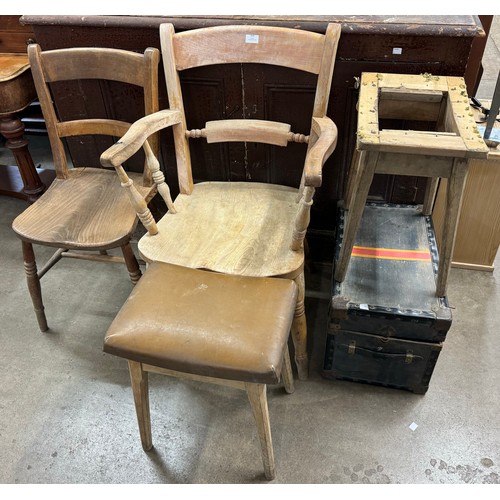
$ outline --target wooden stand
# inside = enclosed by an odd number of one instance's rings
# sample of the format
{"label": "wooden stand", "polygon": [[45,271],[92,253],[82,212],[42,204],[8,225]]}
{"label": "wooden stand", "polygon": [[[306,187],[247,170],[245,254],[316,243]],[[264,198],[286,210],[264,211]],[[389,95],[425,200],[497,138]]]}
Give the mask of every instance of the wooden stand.
{"label": "wooden stand", "polygon": [[55,172],[50,170],[36,169],[28,148],[28,142],[24,137],[24,125],[16,114],[28,106],[36,97],[36,93],[33,82],[27,56],[23,54],[0,54],[0,132],[7,141],[5,146],[11,150],[16,161],[16,166],[0,166],[0,194],[12,196],[25,199],[31,203],[38,199],[55,177]]}
{"label": "wooden stand", "polygon": [[[446,296],[446,288],[464,187],[467,176],[470,159],[487,159],[488,149],[477,129],[469,104],[464,78],[442,76],[363,73],[360,88],[356,153],[350,174],[345,204],[347,209],[345,236],[335,270],[335,279],[339,282],[344,281],[355,238],[361,219],[374,173],[421,176],[430,178],[423,206],[423,215],[430,215],[438,180],[445,177],[449,180],[446,195],[445,214],[436,289],[436,296],[441,297]],[[404,127],[408,122],[421,124],[422,131]],[[394,130],[394,120],[403,125],[401,129]],[[386,128],[383,119],[389,120]]]}

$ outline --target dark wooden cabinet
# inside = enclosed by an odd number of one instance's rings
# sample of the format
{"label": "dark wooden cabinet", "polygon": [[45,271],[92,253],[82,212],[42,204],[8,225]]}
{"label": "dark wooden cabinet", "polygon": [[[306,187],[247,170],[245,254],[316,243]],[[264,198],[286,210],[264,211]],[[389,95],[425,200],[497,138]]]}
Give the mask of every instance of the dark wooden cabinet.
{"label": "dark wooden cabinet", "polygon": [[[158,25],[164,22],[172,22],[178,31],[213,25],[242,24],[284,26],[324,32],[328,22],[342,22],[342,34],[339,46],[328,113],[340,129],[337,149],[325,166],[323,184],[318,191],[313,208],[309,233],[331,237],[335,226],[336,202],[342,198],[355,140],[357,91],[356,80],[363,71],[464,76],[474,40],[485,35],[478,16],[309,16],[213,17],[71,16],[34,16],[24,15],[21,22],[31,26],[36,40],[44,50],[67,47],[86,46],[114,47],[142,51],[149,46],[159,47]],[[307,118],[313,99],[312,75],[270,66],[235,65],[223,72],[214,66],[185,71],[182,80],[188,127],[201,128],[207,119],[252,117],[283,121],[291,124],[294,131],[308,132]],[[206,144],[196,140],[192,145],[193,173],[196,180],[250,180],[298,185],[305,152],[303,145],[293,144],[285,148],[262,145],[233,143],[228,145]],[[99,82],[69,82],[53,89],[55,102],[61,116],[105,116],[116,119],[133,120],[140,115],[142,104],[139,96],[125,92],[117,85],[105,85]],[[425,179],[409,177],[378,176],[372,187],[371,198],[389,202],[416,203],[422,201]],[[107,144],[73,140],[68,145],[75,165],[98,165],[98,155]],[[162,152],[162,164],[172,189],[176,191],[175,161],[170,133],[165,131]],[[88,108],[74,110],[71,97],[73,92],[84,93],[87,97]],[[160,107],[168,107],[163,75],[160,79]],[[143,161],[138,159],[129,165],[133,170]],[[468,86],[475,89],[476,81],[468,81]]]}
{"label": "dark wooden cabinet", "polygon": [[2,15],[0,18],[0,53],[26,53],[26,47],[29,40],[32,39],[34,35],[31,26],[20,24],[20,15]]}

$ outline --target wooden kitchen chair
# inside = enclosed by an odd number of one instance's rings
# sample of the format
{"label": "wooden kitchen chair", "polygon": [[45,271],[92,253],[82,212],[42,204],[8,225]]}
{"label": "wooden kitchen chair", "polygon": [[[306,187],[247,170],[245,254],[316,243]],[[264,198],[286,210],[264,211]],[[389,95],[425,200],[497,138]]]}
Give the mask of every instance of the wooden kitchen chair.
{"label": "wooden kitchen chair", "polygon": [[[106,262],[125,262],[131,279],[136,284],[142,273],[129,243],[137,223],[137,217],[113,170],[87,167],[69,169],[62,138],[83,135],[105,135],[119,137],[126,133],[130,124],[122,121],[103,119],[59,120],[54,107],[49,84],[56,81],[87,79],[113,80],[144,88],[145,115],[158,111],[158,73],[159,49],[150,48],[141,54],[116,49],[96,48],[80,48],[42,51],[37,44],[28,45],[28,54],[34,81],[46,124],[54,160],[56,179],[45,193],[14,220],[12,227],[21,240],[27,281],[40,329],[45,332],[48,328],[41,293],[40,279],[62,256]],[[144,173],[129,173],[130,181],[134,180],[145,204],[155,195],[156,187],[152,181],[149,167],[145,167]],[[33,244],[55,247],[57,251],[41,270],[37,271]],[[157,137],[153,136],[144,144],[146,152],[158,151]],[[124,257],[108,255],[106,249],[121,248]],[[90,250],[95,253],[84,253]]]}
{"label": "wooden kitchen chair", "polygon": [[[120,141],[101,156],[102,165],[116,167],[123,184],[127,185],[136,209],[148,232],[139,242],[139,251],[147,262],[158,261],[229,274],[259,277],[285,277],[295,280],[299,289],[292,332],[299,378],[307,378],[308,369],[306,321],[304,307],[304,243],[315,189],[321,185],[323,164],[336,147],[337,128],[326,115],[333,70],[341,25],[329,24],[325,35],[294,29],[257,26],[228,26],[197,29],[176,34],[171,24],[162,24],[160,28],[161,48],[170,108],[139,120]],[[262,120],[240,119],[209,121],[202,130],[187,130],[179,74],[183,70],[201,66],[226,63],[259,63],[289,67],[318,75],[310,132],[306,135],[293,133],[289,124]],[[235,141],[256,142],[285,146],[291,141],[308,143],[301,185],[296,188],[256,182],[201,182],[193,185],[189,146],[189,140],[202,137],[209,143]],[[157,187],[164,195],[169,211],[159,222],[155,222],[120,165],[138,150],[149,136],[167,126],[173,127],[180,195],[172,202],[165,182]]]}

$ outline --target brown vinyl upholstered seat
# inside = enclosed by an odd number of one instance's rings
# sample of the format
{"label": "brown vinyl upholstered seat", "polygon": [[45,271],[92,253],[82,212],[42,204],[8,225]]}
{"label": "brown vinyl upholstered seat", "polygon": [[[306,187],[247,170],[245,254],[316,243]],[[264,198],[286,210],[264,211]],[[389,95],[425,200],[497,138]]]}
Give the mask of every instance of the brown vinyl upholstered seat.
{"label": "brown vinyl upholstered seat", "polygon": [[246,390],[252,407],[261,444],[266,478],[274,478],[274,462],[266,395],[266,384],[278,384],[282,378],[287,392],[293,392],[293,381],[287,343],[297,298],[297,287],[292,280],[235,276],[194,269],[158,262],[150,265],[114,320],[105,336],[104,351],[128,359],[143,449],[149,450],[152,446],[148,396],[147,373],[152,372],[235,387]]}

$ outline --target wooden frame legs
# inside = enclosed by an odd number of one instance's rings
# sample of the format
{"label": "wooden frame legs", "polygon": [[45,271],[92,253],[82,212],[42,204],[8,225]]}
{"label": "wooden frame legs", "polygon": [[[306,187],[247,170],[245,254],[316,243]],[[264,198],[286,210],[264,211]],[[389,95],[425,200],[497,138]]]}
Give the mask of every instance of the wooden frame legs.
{"label": "wooden frame legs", "polygon": [[284,386],[285,390],[288,394],[292,394],[295,391],[294,382],[289,353],[288,345],[286,345],[284,351],[283,359],[282,376]]}
{"label": "wooden frame legs", "polygon": [[422,211],[423,215],[427,216],[431,216],[432,214],[434,201],[435,199],[439,183],[439,178],[437,177],[435,178],[428,178],[426,188],[425,194]]}
{"label": "wooden frame legs", "polygon": [[468,170],[468,160],[460,159],[455,159],[453,163],[451,175],[448,179],[446,198],[446,207],[441,244],[439,251],[440,258],[436,289],[437,296],[442,297],[446,295],[448,277],[451,266],[456,235],[459,217]]}
{"label": "wooden frame legs", "polygon": [[141,363],[129,360],[128,362],[131,382],[135,406],[139,429],[142,446],[145,451],[151,450],[152,446],[151,423],[150,414],[149,395],[148,372],[144,371]]}
{"label": "wooden frame legs", "polygon": [[295,350],[295,360],[297,368],[299,380],[307,380],[308,376],[308,365],[307,342],[307,326],[305,312],[305,306],[304,302],[305,298],[305,285],[304,274],[303,272],[294,280],[297,285],[298,291],[297,302],[291,329],[291,335]]}
{"label": "wooden frame legs", "polygon": [[266,385],[262,384],[246,383],[245,386],[256,424],[262,453],[262,457],[266,479],[271,480],[275,478],[275,467],[271,433],[266,391]]}
{"label": "wooden frame legs", "polygon": [[344,231],[344,235],[338,259],[335,266],[335,280],[339,282],[343,282],[345,278],[356,235],[359,228],[368,194],[373,178],[378,157],[378,153],[362,151],[356,155],[357,166],[353,183],[349,188],[349,204],[345,207],[347,210]]}
{"label": "wooden frame legs", "polygon": [[131,280],[134,285],[138,282],[142,275],[137,259],[131,247],[129,242],[121,247],[127,269]]}
{"label": "wooden frame legs", "polygon": [[25,272],[26,274],[28,288],[33,304],[40,330],[44,332],[48,330],[48,326],[44,310],[42,298],[40,280],[38,275],[35,257],[32,244],[22,240],[22,248]]}
{"label": "wooden frame legs", "polygon": [[[246,390],[256,424],[261,448],[265,475],[266,479],[271,480],[275,478],[275,466],[267,398],[266,384],[251,383],[207,377],[173,371],[160,368],[134,361],[128,360],[129,371],[142,447],[146,451],[151,450],[153,446],[152,442],[148,376],[149,371],[176,377],[224,385]],[[295,389],[288,348],[286,344],[283,355],[282,375],[285,391],[289,394],[293,393]]]}
{"label": "wooden frame legs", "polygon": [[[368,194],[376,168],[379,153],[362,151],[356,153],[353,175],[348,188],[344,231],[344,235],[338,258],[335,267],[335,280],[342,283],[345,278],[354,243],[361,221]],[[460,158],[455,158],[447,175],[448,179],[445,214],[442,240],[439,250],[439,266],[436,284],[436,296],[441,297],[446,296],[448,276],[451,264],[459,216],[468,169],[468,159]],[[430,178],[427,188],[423,208],[423,215],[430,215],[438,181],[438,178]]]}
{"label": "wooden frame legs", "polygon": [[27,280],[28,288],[33,304],[40,330],[45,333],[48,329],[48,326],[43,304],[42,297],[40,280],[45,274],[49,270],[63,257],[69,257],[106,262],[117,262],[121,263],[125,262],[129,275],[133,285],[137,284],[142,275],[137,259],[129,243],[122,246],[123,260],[119,257],[115,256],[109,256],[106,250],[101,250],[97,256],[91,254],[87,257],[83,252],[68,252],[68,249],[62,248],[58,249],[50,259],[46,263],[40,271],[38,271],[33,246],[31,243],[21,240],[25,272]]}

